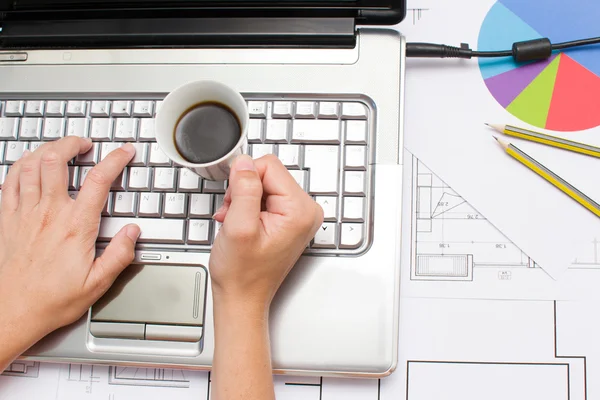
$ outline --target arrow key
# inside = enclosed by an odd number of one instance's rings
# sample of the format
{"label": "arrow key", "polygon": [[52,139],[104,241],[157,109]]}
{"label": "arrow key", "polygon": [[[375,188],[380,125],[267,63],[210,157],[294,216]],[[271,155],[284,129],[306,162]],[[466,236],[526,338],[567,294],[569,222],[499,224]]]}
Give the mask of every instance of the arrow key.
{"label": "arrow key", "polygon": [[336,225],[335,223],[324,223],[318,230],[315,236],[313,241],[312,248],[317,248],[336,249],[336,244],[337,238]]}
{"label": "arrow key", "polygon": [[363,243],[364,239],[364,224],[350,223],[345,223],[341,225],[341,233],[340,248],[347,249],[356,249],[360,247]]}
{"label": "arrow key", "polygon": [[331,221],[335,222],[337,215],[337,197],[319,196],[315,196],[315,200],[322,208],[324,212],[324,221]]}

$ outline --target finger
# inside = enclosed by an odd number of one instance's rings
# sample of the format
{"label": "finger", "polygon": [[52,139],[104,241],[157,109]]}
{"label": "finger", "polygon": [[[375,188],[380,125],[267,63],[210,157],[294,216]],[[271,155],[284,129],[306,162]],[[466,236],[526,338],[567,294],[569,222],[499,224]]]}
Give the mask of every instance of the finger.
{"label": "finger", "polygon": [[21,166],[22,166],[23,158],[12,165],[6,178],[2,186],[2,191],[1,206],[3,211],[12,213],[18,209],[19,201],[20,183],[19,185]]}
{"label": "finger", "polygon": [[263,191],[262,183],[253,161],[248,155],[242,155],[235,160],[232,166],[230,175],[229,184],[231,195],[231,202],[225,218],[224,225],[230,231],[234,229],[241,233],[250,233],[260,226],[260,221],[261,203]]}
{"label": "finger", "polygon": [[101,256],[96,259],[89,274],[85,284],[99,297],[111,286],[122,271],[133,261],[135,254],[135,245],[140,233],[140,229],[137,225],[131,224],[122,228],[112,239]]}
{"label": "finger", "polygon": [[225,216],[226,216],[230,206],[231,202],[231,190],[229,185],[228,187],[225,194],[223,203],[215,212],[212,218],[219,222],[224,222]]}
{"label": "finger", "polygon": [[51,200],[62,197],[66,199],[68,196],[68,161],[72,159],[79,154],[83,154],[91,148],[92,144],[91,139],[80,138],[76,136],[70,136],[53,143],[45,149],[41,146],[37,151],[41,151],[41,173],[42,201],[47,198]]}
{"label": "finger", "polygon": [[39,203],[41,196],[41,175],[40,171],[41,167],[41,161],[39,156],[26,150],[23,155],[22,159],[22,163],[19,180],[19,209],[24,212],[28,212],[34,208]]}
{"label": "finger", "polygon": [[266,195],[297,195],[299,191],[304,192],[289,172],[277,157],[272,155],[267,155],[254,161],[256,166],[256,168],[262,181],[264,191]]}
{"label": "finger", "polygon": [[86,220],[88,220],[92,217],[99,218],[107,199],[111,184],[119,175],[135,154],[135,147],[129,143],[111,152],[107,157],[88,172],[83,185],[76,200],[76,213]]}

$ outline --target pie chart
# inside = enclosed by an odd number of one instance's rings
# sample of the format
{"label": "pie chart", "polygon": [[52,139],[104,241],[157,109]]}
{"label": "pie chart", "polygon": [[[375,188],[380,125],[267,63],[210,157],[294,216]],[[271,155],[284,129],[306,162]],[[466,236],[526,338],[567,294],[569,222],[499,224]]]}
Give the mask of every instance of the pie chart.
{"label": "pie chart", "polygon": [[[498,103],[514,116],[531,125],[544,129],[566,132],[586,130],[600,126],[600,45],[591,45],[555,52],[549,60],[525,63],[515,63],[511,57],[493,59],[479,58],[479,68],[486,86]],[[514,42],[547,37],[554,43],[558,43],[600,36],[600,28],[597,20],[600,15],[600,1],[578,0],[499,0],[493,5],[483,22],[478,39],[478,50],[485,51],[511,49]]]}

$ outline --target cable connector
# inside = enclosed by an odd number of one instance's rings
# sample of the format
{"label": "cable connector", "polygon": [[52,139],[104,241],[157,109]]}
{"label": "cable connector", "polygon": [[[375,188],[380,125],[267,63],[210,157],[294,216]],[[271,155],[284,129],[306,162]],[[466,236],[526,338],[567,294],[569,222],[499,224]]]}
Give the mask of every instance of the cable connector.
{"label": "cable connector", "polygon": [[406,48],[406,57],[423,58],[454,58],[471,59],[473,51],[470,49],[468,44],[463,43],[460,48],[458,47],[428,43],[407,43]]}

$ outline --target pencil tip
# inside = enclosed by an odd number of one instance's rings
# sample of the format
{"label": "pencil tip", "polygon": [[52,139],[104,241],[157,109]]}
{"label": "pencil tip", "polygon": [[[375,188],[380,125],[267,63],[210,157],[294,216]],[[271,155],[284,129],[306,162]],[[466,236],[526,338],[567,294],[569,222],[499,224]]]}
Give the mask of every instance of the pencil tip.
{"label": "pencil tip", "polygon": [[487,126],[490,127],[490,124],[488,123],[483,123]]}
{"label": "pencil tip", "polygon": [[497,141],[499,141],[498,137],[493,135],[493,138]]}
{"label": "pencil tip", "polygon": [[500,133],[503,133],[505,128],[505,126],[498,124],[494,124],[486,123],[484,124],[491,128],[495,130]]}

